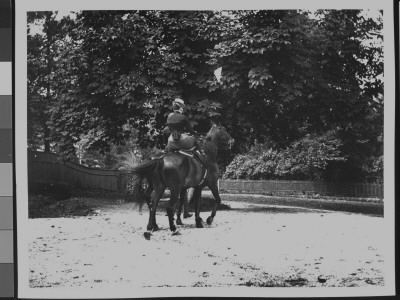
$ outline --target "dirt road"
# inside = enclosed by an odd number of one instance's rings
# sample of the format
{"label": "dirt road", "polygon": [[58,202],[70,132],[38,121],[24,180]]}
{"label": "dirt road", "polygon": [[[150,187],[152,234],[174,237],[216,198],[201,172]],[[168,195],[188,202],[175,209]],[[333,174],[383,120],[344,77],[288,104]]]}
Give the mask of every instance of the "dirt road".
{"label": "dirt road", "polygon": [[[213,224],[202,229],[195,228],[193,218],[183,220],[185,225],[179,227],[180,235],[171,235],[164,209],[160,208],[157,217],[161,230],[153,233],[149,241],[143,237],[148,217],[147,210],[141,215],[132,203],[98,206],[95,213],[88,216],[60,218],[38,218],[29,220],[30,230],[29,252],[30,264],[30,287],[122,287],[223,287],[232,286],[285,287],[384,286],[384,260],[382,246],[384,242],[384,218],[358,214],[264,204],[224,201],[232,208],[218,212]],[[209,212],[201,214],[205,221]]]}

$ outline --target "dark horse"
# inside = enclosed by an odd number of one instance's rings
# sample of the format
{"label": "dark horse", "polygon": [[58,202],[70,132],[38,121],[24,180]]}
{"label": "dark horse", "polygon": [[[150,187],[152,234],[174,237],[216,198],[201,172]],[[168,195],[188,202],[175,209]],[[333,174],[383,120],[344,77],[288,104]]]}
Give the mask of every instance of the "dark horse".
{"label": "dark horse", "polygon": [[[131,174],[136,175],[136,181],[140,182],[144,177],[148,183],[147,191],[139,192],[142,203],[145,199],[150,209],[149,221],[147,227],[147,231],[158,230],[156,219],[156,211],[158,203],[167,187],[171,194],[167,206],[167,213],[169,221],[170,231],[176,232],[176,227],[174,224],[174,206],[176,202],[186,196],[186,189],[194,187],[193,197],[195,205],[195,220],[197,229],[203,227],[201,218],[200,217],[199,206],[202,189],[208,185],[216,201],[216,202],[211,214],[207,219],[207,224],[211,224],[216,214],[217,209],[221,202],[218,189],[219,168],[217,162],[217,153],[219,148],[233,145],[233,140],[223,126],[214,124],[206,136],[201,142],[207,157],[207,172],[203,172],[203,167],[198,159],[176,152],[169,152],[164,157],[145,162],[133,167],[130,171]],[[180,215],[183,201],[180,201],[177,224],[181,224]]]}

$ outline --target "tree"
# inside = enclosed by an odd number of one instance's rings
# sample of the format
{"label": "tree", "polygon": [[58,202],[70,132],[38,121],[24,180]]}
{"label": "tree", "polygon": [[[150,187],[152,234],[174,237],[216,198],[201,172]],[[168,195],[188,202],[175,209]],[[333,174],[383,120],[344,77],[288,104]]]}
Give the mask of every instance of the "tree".
{"label": "tree", "polygon": [[[28,46],[28,144],[33,148],[43,147],[44,151],[50,151],[52,139],[49,124],[51,116],[51,109],[56,103],[55,97],[56,83],[58,76],[56,75],[57,69],[57,61],[59,54],[62,40],[64,39],[66,26],[70,20],[67,17],[62,20],[57,20],[57,12],[45,11],[47,12],[28,12],[28,34],[27,38]],[[36,28],[42,27],[40,33]]]}
{"label": "tree", "polygon": [[382,45],[382,11],[377,12],[376,20],[359,11],[353,10],[333,10],[329,11],[318,11],[323,17],[319,23],[320,27],[331,33],[325,44],[328,53],[327,58],[327,63],[324,68],[324,72],[328,74],[331,81],[337,83],[332,93],[329,108],[329,123],[336,125],[339,130],[339,136],[343,143],[341,150],[348,158],[346,163],[340,163],[335,167],[341,170],[340,174],[341,180],[354,180],[354,178],[363,178],[362,164],[372,157],[379,157],[383,155],[382,148],[383,120],[383,84],[382,80],[383,68]]}
{"label": "tree", "polygon": [[[209,119],[218,120],[227,127],[237,142],[233,153],[242,153],[249,150],[256,140],[280,151],[309,136],[318,137],[330,131],[336,132],[341,145],[339,150],[347,157],[346,162],[337,162],[334,178],[349,174],[354,178],[364,177],[362,163],[383,155],[380,148],[383,125],[383,100],[381,27],[383,20],[370,18],[363,11],[349,10],[321,10],[313,12],[301,10],[260,10],[256,11],[84,11],[76,14],[76,18],[61,27],[67,37],[58,37],[57,53],[52,74],[56,77],[49,92],[56,101],[45,107],[52,141],[60,146],[62,154],[67,157],[76,155],[74,145],[90,132],[96,133],[96,140],[90,140],[91,148],[105,152],[114,146],[126,143],[130,136],[127,126],[137,130],[140,147],[163,147],[159,133],[163,127],[173,98],[182,97],[187,104],[188,113],[198,131],[205,132],[209,127]],[[213,70],[223,66],[221,83],[213,78]],[[30,66],[29,71],[33,78],[37,78],[37,71]],[[46,90],[44,82],[36,85]],[[233,155],[225,157],[227,165]],[[45,45],[45,40],[37,40],[38,44]]]}
{"label": "tree", "polygon": [[[301,139],[306,134],[320,134],[328,130],[338,130],[339,137],[344,142],[341,150],[348,158],[347,162],[336,165],[342,171],[336,175],[344,180],[354,180],[361,177],[361,162],[374,154],[370,149],[380,150],[378,138],[383,132],[383,106],[381,73],[383,69],[381,34],[381,19],[366,18],[359,10],[325,10],[312,14],[306,11],[258,11],[232,12],[238,21],[233,28],[213,50],[211,64],[224,66],[225,74],[220,90],[229,91],[231,95],[223,109],[227,117],[238,121],[235,128],[244,145],[255,138],[260,141],[271,140],[282,148],[286,147],[295,140]],[[371,46],[366,43],[367,38],[373,37],[379,42]]]}
{"label": "tree", "polygon": [[72,58],[73,67],[69,66],[74,78],[74,88],[70,91],[60,94],[60,104],[53,111],[54,129],[62,128],[60,139],[65,132],[64,138],[70,139],[63,144],[70,145],[78,140],[83,131],[94,130],[102,131],[102,137],[93,143],[93,147],[108,149],[109,143],[121,143],[128,137],[122,129],[126,123],[138,128],[142,147],[161,142],[157,137],[165,122],[173,97],[182,96],[188,103],[189,113],[198,126],[204,120],[218,115],[219,103],[208,98],[207,91],[196,83],[199,70],[207,65],[202,63],[202,57],[207,48],[199,49],[200,39],[196,25],[199,19],[208,17],[200,11],[196,17],[186,12],[165,12],[151,11],[129,12],[122,11],[104,12],[94,12],[83,12],[77,17],[76,24],[71,30],[71,34],[74,38],[76,47],[68,48],[65,54],[66,61]]}

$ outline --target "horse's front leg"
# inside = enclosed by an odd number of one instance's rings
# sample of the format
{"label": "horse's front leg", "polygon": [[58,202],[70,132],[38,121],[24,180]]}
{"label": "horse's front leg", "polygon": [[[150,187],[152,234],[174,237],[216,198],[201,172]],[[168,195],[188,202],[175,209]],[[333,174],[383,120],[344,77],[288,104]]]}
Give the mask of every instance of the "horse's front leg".
{"label": "horse's front leg", "polygon": [[193,194],[195,209],[195,219],[196,227],[199,228],[203,228],[202,221],[203,223],[203,221],[200,216],[200,209],[201,196],[202,188],[196,187]]}
{"label": "horse's front leg", "polygon": [[177,217],[176,224],[179,225],[183,225],[183,223],[181,219],[182,209],[183,206],[186,201],[187,203],[187,190],[188,189],[184,188],[181,190],[180,197],[178,205]]}
{"label": "horse's front leg", "polygon": [[189,202],[190,202],[193,195],[193,188],[191,188],[186,190],[185,201],[183,203],[183,217],[186,218],[190,218],[193,214],[192,215],[189,211]]}
{"label": "horse's front leg", "polygon": [[216,214],[216,212],[221,203],[221,200],[218,189],[218,187],[215,183],[215,185],[209,186],[210,189],[215,199],[216,200],[215,205],[210,216],[208,217],[206,221],[208,225],[211,225]]}

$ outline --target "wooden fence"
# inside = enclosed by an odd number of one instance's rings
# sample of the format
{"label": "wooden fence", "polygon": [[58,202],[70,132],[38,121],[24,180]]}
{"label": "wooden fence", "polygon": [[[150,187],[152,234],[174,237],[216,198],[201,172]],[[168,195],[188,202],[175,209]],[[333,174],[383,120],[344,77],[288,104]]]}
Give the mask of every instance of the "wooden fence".
{"label": "wooden fence", "polygon": [[55,154],[51,153],[37,152],[28,152],[28,181],[51,182],[62,182],[67,183],[74,187],[99,188],[114,191],[124,190],[124,182],[126,182],[126,175],[117,170],[105,170],[87,167],[77,164],[69,162],[65,162]]}
{"label": "wooden fence", "polygon": [[249,180],[221,180],[219,186],[220,190],[241,193],[256,193],[295,194],[317,194],[323,196],[353,197],[364,198],[374,198],[383,199],[383,186],[379,184],[347,183],[328,182],[306,181],[264,180],[259,181]]}
{"label": "wooden fence", "polygon": [[[86,167],[81,165],[69,162],[65,162],[55,154],[40,152],[29,152],[28,167],[28,176],[30,181],[52,182],[63,182],[75,187],[98,188],[114,191],[126,191],[129,180],[129,175],[123,172],[116,170],[105,170]],[[266,194],[270,193],[281,194],[318,194],[322,196],[354,197],[365,198],[376,198],[383,199],[383,186],[378,184],[360,184],[307,181],[294,181],[274,180],[264,181],[242,180],[220,180],[219,185],[220,190],[229,192],[246,193],[259,193]]]}

